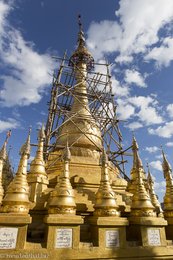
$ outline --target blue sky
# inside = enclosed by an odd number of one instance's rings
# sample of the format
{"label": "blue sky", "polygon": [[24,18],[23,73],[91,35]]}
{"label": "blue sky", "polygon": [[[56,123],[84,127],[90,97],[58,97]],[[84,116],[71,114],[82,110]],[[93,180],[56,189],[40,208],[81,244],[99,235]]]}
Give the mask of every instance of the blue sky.
{"label": "blue sky", "polygon": [[[96,61],[108,60],[112,64],[111,69],[113,88],[118,106],[118,114],[120,119],[125,120],[120,126],[123,134],[125,147],[131,145],[132,131],[134,131],[140,147],[140,155],[145,166],[148,161],[151,167],[151,171],[155,179],[155,187],[161,201],[164,193],[164,182],[161,167],[161,153],[160,148],[162,144],[169,161],[173,166],[173,93],[172,89],[173,75],[173,0],[130,0],[110,1],[96,0],[92,1],[68,0],[5,0],[0,0],[0,134],[0,145],[4,140],[6,131],[12,128],[12,135],[9,143],[12,147],[11,154],[11,160],[16,170],[19,158],[18,153],[20,147],[25,140],[29,126],[32,125],[32,143],[36,142],[36,131],[42,122],[46,120],[47,106],[53,71],[59,65],[50,57],[53,55],[62,56],[66,49],[70,55],[75,48],[78,29],[77,22],[77,15],[81,13],[88,46]],[[128,176],[131,166],[129,162],[127,169]],[[35,154],[33,149],[31,157]]]}

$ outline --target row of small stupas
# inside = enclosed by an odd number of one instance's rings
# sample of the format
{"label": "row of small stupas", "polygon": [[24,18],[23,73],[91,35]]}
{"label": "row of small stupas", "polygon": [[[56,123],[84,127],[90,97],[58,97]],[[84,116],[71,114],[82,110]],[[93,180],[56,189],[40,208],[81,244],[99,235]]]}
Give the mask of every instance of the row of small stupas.
{"label": "row of small stupas", "polygon": [[[45,184],[41,192],[47,189],[48,183],[48,177],[45,168],[45,163],[43,157],[44,135],[44,128],[43,126],[39,132],[38,140],[38,148],[34,159],[31,163],[30,170],[27,174],[27,163],[30,153],[30,132],[26,142],[22,147],[20,151],[21,157],[17,172],[7,189],[5,193],[2,183],[2,178],[3,166],[7,157],[6,147],[7,143],[7,138],[0,152],[0,194],[1,212],[10,213],[16,213],[23,214],[28,213],[30,209],[33,205],[30,201],[30,193],[33,197],[33,192],[29,192],[29,188],[35,180],[35,183],[44,182]],[[132,145],[133,157],[133,166],[131,172],[131,179],[127,186],[127,191],[133,194],[131,204],[131,216],[158,216],[173,217],[173,188],[172,171],[164,153],[163,154],[163,161],[162,165],[163,169],[164,177],[166,181],[166,190],[163,203],[163,211],[154,190],[154,182],[148,166],[148,175],[147,177],[138,153],[138,145],[134,136]],[[67,143],[62,159],[64,163],[64,169],[61,176],[59,184],[51,194],[47,205],[49,214],[54,213],[75,214],[75,199],[69,176],[70,150]],[[100,186],[97,193],[94,208],[94,215],[120,215],[116,201],[116,195],[112,190],[107,169],[108,159],[104,149],[101,158],[102,173],[101,175]],[[34,196],[39,196],[36,187]],[[37,201],[37,199],[35,200],[31,198],[31,201]]]}

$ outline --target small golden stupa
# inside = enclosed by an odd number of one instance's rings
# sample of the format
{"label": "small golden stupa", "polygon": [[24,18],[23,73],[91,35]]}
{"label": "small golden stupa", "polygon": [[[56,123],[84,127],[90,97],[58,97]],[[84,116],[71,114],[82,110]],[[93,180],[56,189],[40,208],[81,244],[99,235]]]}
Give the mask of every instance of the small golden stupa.
{"label": "small golden stupa", "polygon": [[152,203],[155,208],[156,212],[157,215],[163,217],[163,211],[161,207],[160,203],[154,190],[154,182],[153,178],[151,174],[149,165],[147,163],[148,171],[148,175],[147,179],[148,183],[148,190],[151,200]]}
{"label": "small golden stupa", "polygon": [[4,189],[2,183],[2,177],[4,164],[7,156],[6,145],[7,145],[7,141],[6,139],[1,150],[0,151],[0,203],[1,205],[4,193]]}
{"label": "small golden stupa", "polygon": [[81,21],[79,16],[79,31],[76,49],[69,58],[64,54],[58,73],[54,78],[53,83],[46,127],[42,126],[38,133],[38,142],[35,157],[27,169],[30,152],[30,141],[31,135],[30,131],[27,139],[20,151],[20,160],[17,172],[7,188],[2,187],[2,178],[6,156],[7,139],[0,152],[0,256],[8,256],[12,259],[48,259],[52,260],[63,259],[121,259],[125,260],[134,259],[173,259],[173,187],[172,172],[166,157],[163,152],[163,171],[166,182],[166,191],[162,209],[154,189],[154,182],[149,169],[147,178],[139,153],[139,148],[135,137],[133,135],[132,147],[133,164],[129,178],[125,173],[123,155],[128,150],[123,150],[121,143],[122,137],[118,124],[119,121],[116,116],[115,98],[112,93],[111,78],[109,74],[109,65],[105,63],[107,74],[94,71],[94,59],[87,48]]}
{"label": "small golden stupa", "polygon": [[162,149],[163,160],[162,164],[163,172],[164,177],[166,181],[166,189],[163,203],[164,205],[163,210],[164,216],[168,223],[168,225],[166,228],[167,238],[171,240],[173,239],[173,183],[172,170],[170,165],[163,150]]}

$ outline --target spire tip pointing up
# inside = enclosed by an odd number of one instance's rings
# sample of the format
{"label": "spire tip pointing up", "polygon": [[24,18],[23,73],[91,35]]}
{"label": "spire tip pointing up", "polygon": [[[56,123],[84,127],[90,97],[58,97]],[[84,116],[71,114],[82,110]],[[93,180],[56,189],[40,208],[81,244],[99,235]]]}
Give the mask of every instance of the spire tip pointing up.
{"label": "spire tip pointing up", "polygon": [[86,46],[85,36],[84,35],[83,28],[81,20],[81,16],[79,13],[78,18],[78,23],[79,27],[78,40],[77,39],[78,44],[77,48],[70,58],[69,61],[69,66],[74,67],[78,66],[78,64],[83,63],[87,65],[87,70],[89,71],[94,68],[94,60],[91,54],[88,50]]}

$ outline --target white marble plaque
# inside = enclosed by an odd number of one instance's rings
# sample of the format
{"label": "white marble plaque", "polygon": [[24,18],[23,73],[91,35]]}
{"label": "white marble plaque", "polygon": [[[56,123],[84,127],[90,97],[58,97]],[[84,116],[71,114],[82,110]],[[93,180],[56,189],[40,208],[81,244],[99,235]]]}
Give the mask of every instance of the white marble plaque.
{"label": "white marble plaque", "polygon": [[148,244],[152,246],[157,246],[161,245],[160,237],[160,233],[159,229],[149,229],[147,230],[148,236]]}
{"label": "white marble plaque", "polygon": [[18,228],[17,228],[4,227],[0,228],[0,249],[14,249],[16,248],[17,236],[18,232]]}
{"label": "white marble plaque", "polygon": [[106,233],[106,247],[119,247],[119,231],[117,230],[107,230]]}
{"label": "white marble plaque", "polygon": [[66,229],[56,229],[55,244],[55,248],[72,248],[72,229],[68,229],[64,228]]}

